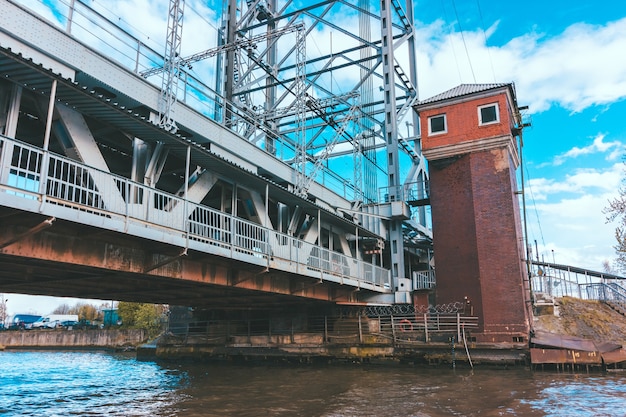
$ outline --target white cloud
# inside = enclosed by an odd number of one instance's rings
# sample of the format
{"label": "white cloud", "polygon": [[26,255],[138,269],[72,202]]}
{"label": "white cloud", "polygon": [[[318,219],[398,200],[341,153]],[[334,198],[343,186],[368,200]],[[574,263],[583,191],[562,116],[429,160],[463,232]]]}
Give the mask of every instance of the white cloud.
{"label": "white cloud", "polygon": [[624,174],[624,163],[616,163],[611,166],[606,168],[591,168],[579,169],[567,175],[563,181],[549,178],[543,178],[529,179],[527,187],[534,200],[539,201],[545,201],[559,193],[568,193],[579,195],[589,193],[593,191],[598,194],[607,193],[614,193],[618,188]]}
{"label": "white cloud", "polygon": [[419,28],[416,35],[418,39],[418,67],[420,71],[420,90],[424,99],[462,83],[516,82],[519,101],[529,104],[532,112],[544,111],[557,104],[576,113],[593,105],[607,104],[626,98],[626,38],[626,17],[620,20],[597,26],[579,23],[572,25],[561,34],[550,38],[538,33],[532,33],[512,39],[502,47],[487,47],[482,32],[464,32],[464,42],[459,32],[449,33],[441,21]]}
{"label": "white cloud", "polygon": [[610,151],[606,157],[606,160],[611,161],[616,160],[619,156],[624,154],[626,147],[622,142],[618,141],[604,142],[605,134],[598,133],[591,144],[581,148],[576,146],[554,158],[552,164],[556,166],[562,165],[567,159],[576,158],[582,155],[587,155],[599,153],[606,153]]}
{"label": "white cloud", "polygon": [[[529,227],[531,240],[538,240],[540,259],[545,257],[545,261],[552,262],[552,250],[555,254],[555,261],[560,264],[573,265],[600,271],[604,261],[615,259],[614,247],[615,241],[614,236],[615,224],[606,222],[606,217],[603,213],[603,209],[607,206],[609,199],[615,197],[615,193],[604,193],[598,195],[588,194],[556,201],[538,204],[530,208]],[[550,242],[543,242],[543,236],[550,237]],[[536,213],[541,220],[537,221]]]}
{"label": "white cloud", "polygon": [[[624,173],[624,164],[616,163],[610,167],[603,169],[581,169],[568,176],[562,181],[544,178],[533,179],[528,182],[526,198],[529,236],[529,241],[537,240],[540,257],[544,257],[546,261],[552,262],[552,250],[555,254],[555,261],[560,264],[573,265],[602,272],[603,261],[612,261],[615,257],[614,247],[615,243],[614,232],[616,224],[607,222],[603,212],[610,200],[618,196],[618,189]],[[549,242],[544,242],[544,237],[548,238]]]}

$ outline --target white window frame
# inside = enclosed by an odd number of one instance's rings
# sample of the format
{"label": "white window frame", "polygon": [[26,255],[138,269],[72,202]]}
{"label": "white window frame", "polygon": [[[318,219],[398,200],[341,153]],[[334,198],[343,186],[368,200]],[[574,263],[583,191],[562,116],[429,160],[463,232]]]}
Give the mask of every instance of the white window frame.
{"label": "white window frame", "polygon": [[[499,103],[495,102],[496,103],[491,103],[479,106],[478,106],[477,110],[478,116],[479,126],[488,125],[493,124],[500,123]],[[495,107],[496,119],[496,120],[491,121],[487,122],[483,122],[481,110],[489,107]]]}
{"label": "white window frame", "polygon": [[[441,114],[439,114],[428,117],[428,122],[427,120],[428,126],[428,136],[443,134],[447,133],[447,117],[445,113]],[[432,132],[432,127],[431,120],[439,117],[443,117],[444,123],[444,130],[440,131]]]}

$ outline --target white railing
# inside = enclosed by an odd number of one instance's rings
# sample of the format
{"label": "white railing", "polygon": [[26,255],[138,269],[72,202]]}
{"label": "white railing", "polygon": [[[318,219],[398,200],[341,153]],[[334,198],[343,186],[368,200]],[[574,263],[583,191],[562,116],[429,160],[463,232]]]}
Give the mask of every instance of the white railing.
{"label": "white railing", "polygon": [[57,216],[61,213],[68,220],[164,241],[185,245],[194,249],[287,271],[382,292],[389,292],[391,271],[263,227],[257,224],[211,208],[190,202],[181,197],[158,190],[117,175],[98,170],[62,156],[46,152],[41,149],[0,135],[0,204]]}
{"label": "white railing", "polygon": [[[162,41],[156,42],[142,34],[118,16],[114,12],[101,7],[92,7],[95,2],[85,0],[53,2],[54,8],[50,7],[50,12],[40,15],[51,24],[124,68],[137,74],[150,69],[163,67],[164,63],[163,52],[165,47]],[[215,80],[199,79],[190,72],[181,69],[181,78],[178,84],[177,100],[206,117],[218,123],[224,123],[223,114],[224,98],[209,85],[214,85]],[[354,185],[326,166],[315,179],[329,189],[347,199],[354,199],[356,194]],[[289,140],[284,140],[289,133],[273,132],[278,133],[275,146],[280,149],[274,156],[281,160],[288,160],[292,158],[292,145]],[[230,103],[230,109],[239,119],[253,121],[253,116],[242,109],[235,103]],[[216,65],[214,57],[193,65],[206,67],[205,73],[212,73]],[[162,73],[147,80],[155,86],[161,87]],[[14,3],[24,5],[27,9],[32,7],[31,1],[21,0],[10,0]],[[264,150],[260,145],[265,142],[259,141],[259,150]],[[48,7],[45,1],[40,7]],[[38,9],[32,8],[35,14]]]}
{"label": "white railing", "polygon": [[434,270],[429,270],[425,271],[413,271],[413,288],[417,290],[418,289],[433,289],[436,285],[436,279]]}
{"label": "white railing", "polygon": [[413,201],[426,201],[429,197],[430,191],[429,189],[430,185],[428,180],[424,180],[422,181],[408,183],[401,185],[382,187],[379,190],[379,201],[383,202],[398,201],[402,201],[406,202]]}

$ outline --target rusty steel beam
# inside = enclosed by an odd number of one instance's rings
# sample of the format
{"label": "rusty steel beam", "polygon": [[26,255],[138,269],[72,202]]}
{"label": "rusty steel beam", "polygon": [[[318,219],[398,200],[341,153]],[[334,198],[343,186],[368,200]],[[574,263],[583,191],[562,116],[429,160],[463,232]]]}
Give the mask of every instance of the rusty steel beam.
{"label": "rusty steel beam", "polygon": [[144,269],[143,273],[147,273],[154,270],[166,265],[170,263],[175,261],[181,257],[187,255],[187,248],[183,248],[178,255],[172,257],[166,258],[161,261],[154,264]]}
{"label": "rusty steel beam", "polygon": [[[185,250],[156,242],[146,245],[146,241],[112,232],[93,235],[90,228],[77,227],[73,224],[58,220],[53,230],[44,231],[54,219],[47,219],[25,234],[8,222],[0,222],[6,242],[12,242],[0,248],[0,290],[12,292],[86,298],[178,304],[195,300],[204,304],[218,303],[224,297],[241,305],[251,304],[258,300],[268,303],[299,302],[323,302],[348,304],[357,302],[356,296],[350,287],[327,281],[320,283],[318,279],[244,263],[229,259]],[[175,250],[179,251],[177,255],[171,255]]]}
{"label": "rusty steel beam", "polygon": [[4,248],[24,238],[35,234],[51,226],[55,219],[54,217],[50,217],[37,225],[22,233],[15,235],[4,242],[0,243],[0,249]]}
{"label": "rusty steel beam", "polygon": [[530,351],[532,364],[572,364],[595,365],[599,365],[603,362],[600,353],[596,351],[585,351],[566,349],[553,349],[531,348]]}

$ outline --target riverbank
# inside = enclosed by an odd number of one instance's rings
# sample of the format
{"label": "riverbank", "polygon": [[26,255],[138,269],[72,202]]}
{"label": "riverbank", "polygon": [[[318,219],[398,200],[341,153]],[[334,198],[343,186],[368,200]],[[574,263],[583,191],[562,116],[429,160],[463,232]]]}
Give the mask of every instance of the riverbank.
{"label": "riverbank", "polygon": [[626,317],[622,314],[601,301],[593,300],[585,300],[569,297],[562,297],[554,300],[552,310],[548,309],[544,314],[535,314],[534,327],[536,331],[573,336],[591,340],[599,344],[607,342],[626,345]]}
{"label": "riverbank", "polygon": [[133,347],[145,342],[147,339],[145,330],[141,329],[104,329],[74,330],[57,329],[53,330],[36,330],[6,331],[0,332],[0,345],[6,349],[49,349],[104,348],[119,349]]}
{"label": "riverbank", "polygon": [[[436,320],[421,318],[417,315],[401,317],[345,317],[338,319],[325,318],[320,326],[305,326],[278,329],[272,322],[253,321],[217,321],[198,323],[182,336],[170,333],[159,338],[153,345],[142,347],[138,352],[138,356],[169,360],[208,360],[293,362],[302,363],[369,363],[390,364],[399,363],[469,367],[480,366],[510,367],[515,366],[529,367],[534,363],[563,369],[579,367],[605,369],[608,364],[614,369],[624,367],[622,345],[626,345],[626,318],[602,302],[565,298],[550,301],[550,307],[543,306],[536,308],[530,341],[502,343],[480,343],[473,337],[471,323],[453,315],[447,318],[442,315],[436,316]],[[535,356],[540,362],[533,362],[531,352],[537,353],[538,349],[547,356]],[[557,340],[557,347],[532,344],[552,341]],[[585,355],[590,357],[586,363],[583,359]]]}
{"label": "riverbank", "polygon": [[[477,343],[472,337],[471,328],[464,328],[459,318],[446,328],[439,320],[437,331],[430,322],[427,328],[413,316],[413,321],[395,317],[388,322],[382,317],[347,317],[332,320],[328,318],[315,325],[291,324],[286,327],[279,323],[256,320],[244,321],[214,321],[202,323],[194,322],[184,334],[167,333],[148,345],[145,332],[137,329],[8,331],[0,332],[0,345],[7,349],[83,349],[101,348],[120,349],[137,348],[137,358],[176,361],[260,361],[294,363],[346,363],[417,364],[467,367],[482,366],[510,367],[531,365],[532,344],[526,342],[493,344]],[[533,321],[535,334],[544,333],[581,338],[598,346],[609,344],[626,346],[626,318],[603,303],[569,298],[556,299],[551,307],[537,312]],[[602,366],[604,352],[600,352],[591,366]],[[577,356],[573,361],[581,362]]]}
{"label": "riverbank", "polygon": [[464,344],[440,343],[421,343],[393,345],[389,344],[327,345],[323,344],[307,345],[298,344],[278,345],[267,343],[235,343],[217,346],[204,343],[190,343],[182,344],[161,340],[149,350],[144,347],[137,348],[138,359],[147,359],[152,358],[170,361],[207,361],[260,362],[318,364],[334,364],[351,363],[389,365],[405,364],[470,368],[476,366],[503,367],[527,366],[529,359],[527,345],[514,346],[490,345],[473,345],[465,349]]}
{"label": "riverbank", "polygon": [[353,363],[445,365],[456,366],[492,365],[504,367],[528,365],[528,342],[494,343],[477,343],[469,330],[464,329],[461,319],[455,315],[448,315],[454,321],[444,320],[446,316],[441,315],[439,324],[427,320],[428,327],[414,315],[411,322],[408,317],[353,317],[333,318],[327,317],[317,331],[314,326],[287,329],[282,327],[282,334],[271,324],[266,323],[262,330],[260,321],[213,321],[190,326],[191,330],[183,334],[168,333],[158,338],[152,345],[138,347],[138,358],[147,359],[151,358],[176,361],[260,361],[294,363]]}

